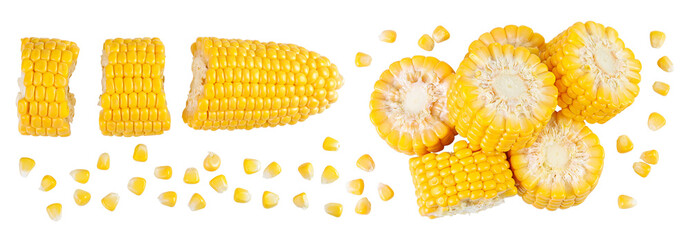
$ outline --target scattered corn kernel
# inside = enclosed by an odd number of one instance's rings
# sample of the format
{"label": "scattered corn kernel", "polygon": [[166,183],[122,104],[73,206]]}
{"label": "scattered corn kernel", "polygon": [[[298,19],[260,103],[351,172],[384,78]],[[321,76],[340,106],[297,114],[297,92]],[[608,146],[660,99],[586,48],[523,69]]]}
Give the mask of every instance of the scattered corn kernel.
{"label": "scattered corn kernel", "polygon": [[134,160],[139,162],[143,162],[147,161],[148,157],[148,153],[147,146],[143,144],[137,144],[134,150],[133,157]]}
{"label": "scattered corn kernel", "polygon": [[309,180],[313,177],[314,173],[313,165],[309,162],[302,164],[298,167],[298,171],[304,179]]}
{"label": "scattered corn kernel", "polygon": [[216,192],[221,193],[222,193],[227,190],[228,186],[228,184],[225,176],[223,175],[219,175],[210,180],[209,184]]}
{"label": "scattered corn kernel", "polygon": [[76,189],[73,195],[73,196],[75,203],[79,206],[83,206],[85,205],[89,202],[91,198],[91,194],[88,192],[80,189]]}
{"label": "scattered corn kernel", "polygon": [[46,209],[49,217],[50,217],[50,219],[54,221],[58,221],[61,219],[62,211],[62,205],[59,203],[55,203],[48,205]]}
{"label": "scattered corn kernel", "polygon": [[667,83],[656,81],[653,85],[653,90],[657,93],[663,96],[666,96],[668,93],[670,89],[670,87]]}
{"label": "scattered corn kernel", "polygon": [[342,213],[343,209],[343,208],[342,204],[336,203],[329,203],[324,206],[324,208],[326,213],[335,217],[340,217]]}
{"label": "scattered corn kernel", "polygon": [[336,151],[338,150],[340,146],[338,141],[330,137],[326,137],[323,143],[323,149],[327,151]]}
{"label": "scattered corn kernel", "polygon": [[253,174],[257,172],[261,169],[261,165],[260,161],[253,159],[245,159],[243,163],[245,173],[248,174]]}
{"label": "scattered corn kernel", "polygon": [[305,194],[304,192],[297,195],[293,198],[293,202],[298,208],[307,209],[309,205],[308,200],[306,193]]}
{"label": "scattered corn kernel", "polygon": [[221,161],[220,157],[216,154],[212,152],[209,152],[203,163],[204,168],[208,171],[212,171],[211,172],[215,171],[220,167]]}
{"label": "scattered corn kernel", "polygon": [[394,194],[393,190],[388,185],[381,183],[380,182],[378,189],[379,194],[380,198],[384,201],[387,201],[393,198]]}
{"label": "scattered corn kernel", "polygon": [[246,203],[250,201],[251,199],[251,195],[248,190],[241,188],[236,188],[234,194],[234,201],[238,203]]}
{"label": "scattered corn kernel", "polygon": [[130,179],[127,186],[128,186],[129,191],[130,191],[136,195],[140,195],[144,192],[146,185],[146,181],[144,178],[138,177],[134,177]]}
{"label": "scattered corn kernel", "polygon": [[194,193],[190,199],[188,205],[190,209],[190,210],[195,211],[200,210],[206,207],[206,202],[200,194],[196,193]]}
{"label": "scattered corn kernel", "polygon": [[199,176],[198,172],[196,168],[188,168],[185,172],[183,179],[184,182],[188,184],[197,184],[199,181]]}
{"label": "scattered corn kernel", "polygon": [[418,41],[418,46],[424,50],[428,51],[432,51],[434,47],[434,42],[432,38],[427,34],[424,34]]}
{"label": "scattered corn kernel", "polygon": [[643,152],[640,157],[640,159],[649,164],[653,164],[653,165],[658,163],[659,155],[657,150],[650,150]]}
{"label": "scattered corn kernel", "polygon": [[278,163],[274,162],[272,162],[264,169],[263,176],[263,177],[268,179],[271,178],[272,178],[280,174],[282,170],[281,171],[281,167]]}
{"label": "scattered corn kernel", "polygon": [[657,64],[663,71],[668,72],[673,72],[674,68],[673,64],[669,57],[665,56],[664,56],[657,61]]}
{"label": "scattered corn kernel", "polygon": [[658,31],[651,31],[650,34],[650,42],[652,47],[655,48],[661,48],[665,41],[665,39],[666,37],[664,32]]}
{"label": "scattered corn kernel", "polygon": [[379,40],[384,42],[391,43],[395,42],[397,37],[397,33],[395,31],[391,30],[383,30],[379,36]]}
{"label": "scattered corn kernel", "polygon": [[172,176],[172,168],[169,166],[160,166],[155,168],[154,173],[155,177],[161,179],[166,180],[171,178]]}
{"label": "scattered corn kernel", "polygon": [[164,192],[159,195],[158,198],[159,201],[162,205],[170,207],[174,207],[176,204],[177,197],[177,193],[173,191],[167,191],[169,192]]}
{"label": "scattered corn kernel", "polygon": [[263,206],[265,209],[269,209],[274,207],[278,204],[279,200],[279,196],[276,194],[272,192],[268,191],[264,191],[262,198],[262,202]]}
{"label": "scattered corn kernel", "polygon": [[442,42],[448,39],[449,39],[450,35],[449,32],[442,26],[440,25],[436,27],[432,34],[432,37],[435,42],[438,43]]}
{"label": "scattered corn kernel", "polygon": [[364,187],[364,181],[361,179],[357,179],[349,182],[347,186],[347,191],[352,194],[356,195],[360,195],[363,193]]}
{"label": "scattered corn kernel", "polygon": [[355,212],[358,214],[365,215],[369,214],[371,210],[371,204],[369,200],[365,197],[362,197],[357,203],[355,208]]}
{"label": "scattered corn kernel", "polygon": [[27,177],[28,175],[34,167],[35,166],[35,162],[33,159],[26,157],[21,157],[19,161],[19,167],[20,175],[23,177]]}
{"label": "scattered corn kernel", "polygon": [[644,178],[647,177],[651,169],[651,166],[644,162],[636,162],[633,164],[633,168],[635,172],[636,173],[640,176]]}
{"label": "scattered corn kernel", "polygon": [[355,61],[355,65],[358,67],[364,67],[369,66],[372,60],[371,56],[365,53],[359,52],[356,54]]}
{"label": "scattered corn kernel", "polygon": [[632,150],[633,148],[633,144],[629,137],[626,135],[622,135],[618,137],[617,142],[617,151],[620,153],[626,153]]}
{"label": "scattered corn kernel", "polygon": [[339,178],[339,175],[336,169],[333,167],[329,165],[324,169],[324,170],[322,174],[321,181],[322,184],[329,184],[335,181]]}
{"label": "scattered corn kernel", "polygon": [[99,156],[97,164],[97,169],[104,170],[108,170],[110,166],[110,157],[108,153],[103,153]]}
{"label": "scattered corn kernel", "polygon": [[648,120],[648,126],[650,130],[655,131],[656,131],[663,127],[666,123],[666,121],[664,117],[660,114],[656,112],[654,112],[650,114]]}
{"label": "scattered corn kernel", "polygon": [[102,201],[101,202],[104,207],[105,208],[110,211],[114,211],[116,208],[119,202],[119,195],[116,193],[110,193],[100,200]]}
{"label": "scattered corn kernel", "polygon": [[637,203],[635,199],[629,196],[625,195],[620,195],[618,198],[618,205],[620,209],[628,209],[634,207]]}
{"label": "scattered corn kernel", "polygon": [[90,174],[88,170],[82,169],[76,169],[70,172],[70,174],[76,182],[84,184],[87,183],[90,177]]}
{"label": "scattered corn kernel", "polygon": [[53,177],[49,175],[46,175],[42,178],[41,183],[39,189],[42,191],[46,192],[51,190],[52,189],[56,186],[56,181]]}
{"label": "scattered corn kernel", "polygon": [[375,166],[375,164],[372,158],[369,154],[364,154],[357,160],[356,165],[356,166],[362,170],[367,172],[371,172],[374,170]]}

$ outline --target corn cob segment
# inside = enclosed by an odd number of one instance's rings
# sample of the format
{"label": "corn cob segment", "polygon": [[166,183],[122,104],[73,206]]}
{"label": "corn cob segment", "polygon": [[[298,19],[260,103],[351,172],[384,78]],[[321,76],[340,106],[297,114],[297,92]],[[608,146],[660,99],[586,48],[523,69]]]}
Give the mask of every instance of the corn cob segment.
{"label": "corn cob segment", "polygon": [[541,53],[541,58],[548,67],[556,76],[556,86],[559,92],[558,103],[562,110],[563,115],[579,120],[585,120],[589,123],[604,123],[632,104],[639,91],[641,62],[635,58],[633,52],[625,46],[615,29],[592,22],[582,23],[578,22],[560,34],[544,46]]}
{"label": "corn cob segment", "polygon": [[18,130],[22,135],[45,136],[70,136],[70,124],[74,116],[74,109],[75,99],[73,94],[69,92],[68,83],[76,65],[79,49],[74,42],[56,39],[38,38],[22,38],[21,45],[22,58],[21,69],[22,74],[18,81],[20,91],[17,97],[17,114],[19,119]]}
{"label": "corn cob segment", "polygon": [[343,82],[336,66],[325,57],[293,44],[265,43],[257,41],[211,38],[198,38],[191,48],[194,58],[192,69],[194,76],[183,117],[184,122],[194,129],[212,130],[225,129],[230,130],[280,126],[304,121],[310,116],[322,112],[338,99],[337,90],[342,86]]}
{"label": "corn cob segment", "polygon": [[99,118],[99,124],[102,134],[108,136],[127,136],[158,135],[170,129],[170,117],[167,107],[166,99],[163,87],[164,79],[163,73],[165,62],[165,50],[162,42],[157,38],[147,38],[125,39],[118,38],[106,40],[103,46],[102,63],[103,70],[102,93],[99,104],[102,108]]}
{"label": "corn cob segment", "polygon": [[554,84],[554,76],[540,60],[538,56],[530,53],[528,49],[523,47],[515,47],[507,44],[491,43],[488,47],[478,46],[471,49],[468,55],[462,62],[457,72],[458,77],[449,90],[448,104],[450,120],[455,126],[456,131],[462,136],[467,138],[472,149],[481,149],[486,152],[496,151],[501,152],[523,148],[530,145],[534,138],[548,121],[557,105],[557,90]]}
{"label": "corn cob segment", "polygon": [[525,47],[533,54],[539,54],[539,49],[544,45],[545,41],[542,35],[536,33],[530,28],[526,26],[506,25],[508,26],[495,28],[481,35],[478,40],[473,41],[470,45],[469,49],[472,49],[480,47],[488,47],[491,43],[508,44],[516,47]]}
{"label": "corn cob segment", "polygon": [[433,57],[415,56],[411,58],[405,58],[390,65],[389,69],[385,70],[375,84],[375,89],[371,96],[370,107],[371,111],[370,118],[380,136],[395,150],[410,155],[417,154],[421,155],[442,150],[444,146],[452,143],[456,133],[449,122],[446,104],[447,99],[446,94],[454,74],[453,69],[447,64]]}
{"label": "corn cob segment", "polygon": [[596,186],[603,167],[604,159],[604,149],[600,144],[597,136],[586,126],[584,121],[571,119],[561,112],[553,113],[552,118],[538,136],[535,142],[529,147],[510,152],[510,164],[514,173],[517,184],[518,192],[525,202],[541,209],[545,208],[549,210],[564,209],[581,204],[589,194]]}

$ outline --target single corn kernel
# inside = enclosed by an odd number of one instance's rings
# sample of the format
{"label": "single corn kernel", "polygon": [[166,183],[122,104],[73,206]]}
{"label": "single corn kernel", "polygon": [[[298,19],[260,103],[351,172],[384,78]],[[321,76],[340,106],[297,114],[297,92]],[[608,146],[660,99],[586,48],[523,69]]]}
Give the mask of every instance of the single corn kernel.
{"label": "single corn kernel", "polygon": [[253,174],[257,172],[261,169],[261,165],[260,161],[253,159],[245,159],[243,163],[245,173],[248,174]]}
{"label": "single corn kernel", "polygon": [[241,188],[236,188],[234,194],[234,201],[238,203],[246,203],[250,201],[251,199],[251,195],[248,190]]}
{"label": "single corn kernel", "polygon": [[147,161],[148,155],[148,153],[147,146],[143,144],[137,144],[134,150],[133,157],[134,160],[139,162],[143,162]]}
{"label": "single corn kernel", "polygon": [[99,156],[97,164],[97,169],[104,170],[108,170],[110,166],[110,157],[108,153],[103,153]]}
{"label": "single corn kernel", "polygon": [[313,177],[314,171],[313,166],[311,163],[307,162],[307,163],[302,164],[298,167],[298,171],[304,179],[309,180]]}
{"label": "single corn kernel", "polygon": [[649,164],[653,164],[653,165],[658,163],[659,155],[657,150],[650,150],[643,152],[640,157],[640,159]]}
{"label": "single corn kernel", "polygon": [[663,71],[668,72],[673,72],[674,69],[673,64],[669,57],[665,56],[664,56],[658,60],[657,63],[657,64]]}
{"label": "single corn kernel", "polygon": [[25,157],[21,157],[19,161],[19,167],[20,175],[23,177],[27,177],[28,175],[35,166],[35,162],[33,159]]}
{"label": "single corn kernel", "polygon": [[440,25],[436,27],[432,34],[432,37],[435,42],[438,43],[442,42],[448,39],[449,39],[450,35],[449,32],[442,26]]}
{"label": "single corn kernel", "polygon": [[101,202],[104,207],[105,208],[110,211],[114,211],[118,204],[120,196],[116,193],[111,193],[102,198]]}
{"label": "single corn kernel", "polygon": [[85,205],[89,202],[91,198],[91,194],[88,192],[80,189],[76,189],[73,195],[73,196],[75,203],[79,206],[83,206]]}
{"label": "single corn kernel", "polygon": [[355,61],[355,65],[358,67],[364,67],[369,66],[372,60],[371,56],[365,53],[359,52],[356,54]]}
{"label": "single corn kernel", "polygon": [[159,195],[158,198],[159,201],[162,205],[170,207],[174,207],[176,204],[177,196],[176,192],[172,191],[167,191],[169,192],[164,192]]}
{"label": "single corn kernel", "polygon": [[46,192],[51,190],[52,189],[56,186],[56,181],[53,177],[49,175],[46,175],[42,178],[41,183],[39,189],[42,191]]}
{"label": "single corn kernel", "polygon": [[343,208],[342,204],[336,203],[329,203],[324,206],[324,208],[326,213],[335,217],[340,217],[342,213],[343,209]]}
{"label": "single corn kernel", "polygon": [[664,32],[658,31],[651,31],[650,34],[650,42],[652,47],[655,48],[661,48],[665,41],[665,39],[666,37]]}
{"label": "single corn kernel", "polygon": [[666,83],[665,83],[657,81],[653,84],[653,90],[657,93],[663,96],[666,96],[668,93],[670,89],[670,86]]}
{"label": "single corn kernel", "polygon": [[50,219],[54,221],[58,221],[61,219],[62,211],[62,205],[59,203],[55,203],[48,205],[46,209],[49,217],[50,217]]}
{"label": "single corn kernel", "polygon": [[626,153],[632,150],[633,148],[633,144],[629,137],[626,135],[622,135],[618,137],[617,142],[617,151],[620,153]]}
{"label": "single corn kernel", "polygon": [[625,195],[620,195],[618,198],[618,205],[620,209],[628,209],[633,207],[636,206],[637,203],[635,199],[629,196]]}
{"label": "single corn kernel", "polygon": [[340,146],[338,141],[330,137],[326,137],[323,143],[323,149],[327,151],[336,151],[338,150]]}
{"label": "single corn kernel", "polygon": [[221,161],[220,157],[216,154],[212,152],[209,152],[203,163],[204,168],[208,171],[212,172],[217,170],[220,167]]}
{"label": "single corn kernel", "polygon": [[636,173],[640,176],[644,178],[646,178],[648,175],[651,169],[651,166],[646,163],[642,162],[636,162],[633,164],[633,168],[635,172]]}
{"label": "single corn kernel", "polygon": [[274,177],[280,174],[282,170],[281,171],[281,167],[278,163],[274,162],[272,162],[264,169],[263,176],[264,178],[269,179]]}
{"label": "single corn kernel", "polygon": [[144,192],[146,185],[146,181],[144,178],[138,177],[134,177],[130,179],[128,183],[128,189],[133,193],[136,195],[140,195]]}
{"label": "single corn kernel", "polygon": [[324,170],[322,174],[321,181],[322,184],[329,184],[335,181],[339,178],[339,175],[336,169],[333,167],[329,165],[324,169]]}
{"label": "single corn kernel", "polygon": [[274,207],[278,204],[279,200],[279,196],[276,194],[272,192],[268,191],[264,191],[262,198],[262,202],[263,206],[265,209],[269,209]]}
{"label": "single corn kernel", "polygon": [[188,168],[185,172],[183,179],[184,182],[188,184],[197,184],[199,181],[199,176],[198,172],[196,168]]}
{"label": "single corn kernel", "polygon": [[293,197],[293,203],[299,208],[303,209],[307,209],[309,205],[306,193],[303,192]]}
{"label": "single corn kernel", "polygon": [[372,158],[369,154],[364,154],[357,160],[356,165],[356,166],[362,170],[367,172],[371,172],[374,170],[375,166],[375,164]]}
{"label": "single corn kernel", "polygon": [[196,193],[194,193],[190,199],[188,205],[190,209],[190,210],[195,211],[200,210],[206,207],[206,202],[200,194]]}
{"label": "single corn kernel", "polygon": [[357,179],[349,182],[347,186],[347,191],[352,194],[356,195],[360,195],[363,193],[364,187],[364,181],[361,179]]}
{"label": "single corn kernel", "polygon": [[379,194],[380,198],[384,201],[387,201],[393,198],[394,194],[393,190],[388,185],[381,183],[380,182],[378,189]]}
{"label": "single corn kernel", "polygon": [[84,184],[87,183],[90,177],[90,174],[88,170],[82,169],[76,169],[70,172],[70,174],[76,182]]}
{"label": "single corn kernel", "polygon": [[395,31],[391,30],[384,30],[379,36],[379,40],[387,43],[391,43],[395,42],[397,37],[397,33]]}
{"label": "single corn kernel", "polygon": [[432,38],[427,34],[424,34],[418,41],[418,46],[424,50],[428,51],[432,51],[434,47],[434,42]]}
{"label": "single corn kernel", "polygon": [[355,208],[355,212],[358,214],[364,215],[368,215],[370,213],[371,209],[371,204],[369,200],[365,197],[358,201]]}
{"label": "single corn kernel", "polygon": [[171,178],[172,176],[172,168],[169,166],[160,166],[155,168],[154,173],[155,177],[161,179],[166,180]]}
{"label": "single corn kernel", "polygon": [[228,184],[225,176],[223,175],[219,175],[210,180],[209,184],[216,192],[221,193],[222,193],[227,190],[228,186]]}
{"label": "single corn kernel", "polygon": [[656,112],[654,112],[650,114],[648,120],[648,128],[653,131],[656,131],[663,127],[666,123],[666,121],[664,117],[660,114]]}

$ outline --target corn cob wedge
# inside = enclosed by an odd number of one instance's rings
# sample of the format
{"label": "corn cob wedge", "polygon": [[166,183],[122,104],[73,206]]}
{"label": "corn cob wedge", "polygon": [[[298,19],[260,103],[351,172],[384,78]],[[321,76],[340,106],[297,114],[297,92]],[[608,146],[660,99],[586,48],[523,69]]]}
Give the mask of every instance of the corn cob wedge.
{"label": "corn cob wedge", "polygon": [[530,28],[526,26],[506,25],[508,26],[495,28],[488,32],[480,35],[479,39],[472,42],[469,48],[469,50],[480,47],[487,47],[492,43],[509,44],[518,47],[525,47],[533,54],[539,54],[539,49],[544,45],[545,41],[542,35],[536,33]]}
{"label": "corn cob wedge", "polygon": [[21,68],[22,74],[18,81],[20,91],[17,97],[17,105],[19,121],[18,130],[22,135],[45,136],[69,136],[71,132],[70,125],[74,115],[74,109],[75,99],[73,94],[69,92],[69,80],[76,65],[79,49],[75,43],[65,40],[41,38],[22,38],[21,43],[22,61]]}
{"label": "corn cob wedge", "polygon": [[634,56],[633,52],[625,46],[615,29],[591,21],[584,23],[578,22],[560,34],[544,46],[541,53],[542,60],[555,75],[557,80],[555,84],[559,92],[558,103],[562,110],[563,115],[579,120],[585,120],[589,123],[604,123],[631,105],[639,92],[639,88],[641,63]]}

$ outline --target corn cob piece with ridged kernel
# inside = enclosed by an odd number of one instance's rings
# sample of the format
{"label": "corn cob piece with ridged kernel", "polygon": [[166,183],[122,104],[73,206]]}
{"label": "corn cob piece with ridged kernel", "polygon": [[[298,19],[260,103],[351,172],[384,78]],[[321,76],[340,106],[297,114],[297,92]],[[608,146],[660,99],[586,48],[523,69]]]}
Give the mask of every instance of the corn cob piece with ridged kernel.
{"label": "corn cob piece with ridged kernel", "polygon": [[542,35],[533,31],[532,29],[526,26],[508,25],[504,27],[497,27],[488,32],[482,34],[479,39],[474,41],[470,44],[469,49],[473,49],[479,47],[487,47],[490,43],[509,44],[518,47],[525,47],[533,54],[539,54],[540,48],[544,45],[545,41]]}
{"label": "corn cob piece with ridged kernel", "polygon": [[230,130],[280,126],[304,121],[310,116],[322,112],[338,99],[337,90],[342,86],[343,82],[336,66],[325,57],[297,45],[245,40],[211,38],[201,37],[191,47],[194,58],[192,68],[194,75],[186,107],[183,113],[183,121],[195,129],[212,130],[225,129]]}
{"label": "corn cob piece with ridged kernel", "polygon": [[79,49],[74,42],[56,39],[38,38],[22,38],[21,43],[21,68],[22,74],[18,81],[20,91],[17,97],[17,114],[19,118],[18,130],[22,135],[45,136],[69,136],[71,132],[69,123],[73,120],[75,99],[73,94],[69,92],[69,79],[76,66]]}

